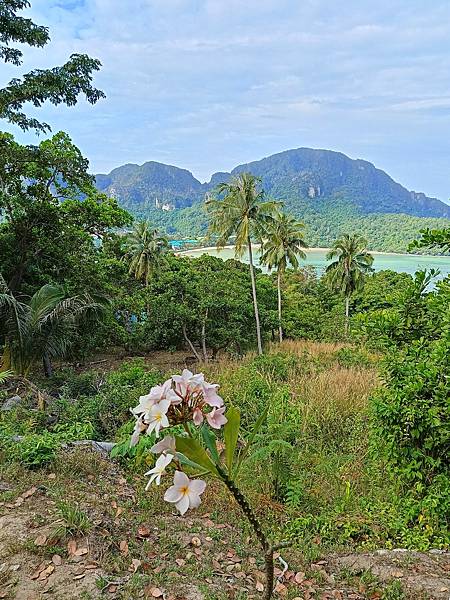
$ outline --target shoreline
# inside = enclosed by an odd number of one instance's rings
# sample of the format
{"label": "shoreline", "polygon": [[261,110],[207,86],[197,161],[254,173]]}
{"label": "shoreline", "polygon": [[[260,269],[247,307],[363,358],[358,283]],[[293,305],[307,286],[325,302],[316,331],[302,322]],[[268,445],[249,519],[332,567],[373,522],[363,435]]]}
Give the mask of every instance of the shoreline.
{"label": "shoreline", "polygon": [[[211,246],[179,251],[175,252],[176,256],[190,255],[194,253],[207,252],[213,250],[218,252],[219,255],[222,250],[229,250],[234,248],[234,245],[227,245],[219,249],[215,246]],[[416,257],[421,257],[428,256],[437,257],[446,256],[444,255],[414,254],[410,253],[391,252],[381,251],[376,251],[368,250],[369,253],[376,255],[403,256]],[[303,249],[307,255],[309,251],[313,251],[328,252],[331,248],[315,247],[311,247]],[[258,249],[260,244],[252,244],[252,248]]]}

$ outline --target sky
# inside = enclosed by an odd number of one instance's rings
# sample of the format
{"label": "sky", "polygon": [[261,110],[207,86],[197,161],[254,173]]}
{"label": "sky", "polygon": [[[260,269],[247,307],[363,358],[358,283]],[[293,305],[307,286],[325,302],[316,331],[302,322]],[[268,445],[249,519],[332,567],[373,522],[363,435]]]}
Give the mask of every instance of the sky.
{"label": "sky", "polygon": [[[344,3],[327,0],[33,0],[28,15],[50,28],[51,43],[43,49],[26,49],[23,69],[0,64],[0,86],[22,71],[61,64],[72,53],[86,53],[101,60],[103,66],[94,81],[108,96],[93,107],[83,101],[74,108],[46,106],[38,111],[41,119],[51,123],[53,131],[66,130],[90,161],[92,173],[106,172],[124,163],[154,160],[189,169],[201,181],[209,180],[211,174],[291,148],[306,147],[331,149],[372,162],[407,187],[447,201],[450,196],[450,0],[348,0]],[[32,134],[17,134],[22,141],[35,140]]]}

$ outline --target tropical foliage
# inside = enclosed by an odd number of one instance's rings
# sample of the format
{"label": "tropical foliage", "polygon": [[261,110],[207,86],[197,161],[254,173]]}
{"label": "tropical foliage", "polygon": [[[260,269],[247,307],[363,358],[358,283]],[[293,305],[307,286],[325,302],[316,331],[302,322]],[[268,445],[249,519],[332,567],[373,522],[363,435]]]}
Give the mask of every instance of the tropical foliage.
{"label": "tropical foliage", "polygon": [[258,353],[262,354],[262,341],[254,269],[252,241],[261,242],[265,231],[265,226],[275,217],[279,204],[272,201],[265,201],[263,190],[259,187],[259,180],[254,176],[244,172],[227,183],[220,184],[217,188],[217,194],[224,198],[208,198],[206,203],[210,218],[210,235],[215,235],[217,239],[216,243],[218,248],[223,248],[233,235],[236,258],[242,257],[244,250],[248,251],[257,336]]}
{"label": "tropical foliage", "polygon": [[364,282],[364,276],[371,271],[373,262],[373,257],[367,250],[367,241],[359,235],[350,235],[346,234],[335,242],[327,255],[327,260],[332,260],[331,264],[327,266],[326,271],[331,287],[341,292],[345,298],[345,333],[348,334],[349,320],[349,312],[350,298],[354,292],[362,287]]}
{"label": "tropical foliage", "polygon": [[303,229],[304,225],[285,213],[275,217],[275,220],[269,223],[264,232],[264,237],[261,256],[261,263],[266,265],[270,270],[276,267],[277,275],[278,309],[279,331],[279,339],[281,343],[283,338],[282,319],[282,296],[281,291],[282,277],[288,267],[297,270],[299,266],[299,258],[306,258],[306,253],[302,250],[308,246],[304,240]]}

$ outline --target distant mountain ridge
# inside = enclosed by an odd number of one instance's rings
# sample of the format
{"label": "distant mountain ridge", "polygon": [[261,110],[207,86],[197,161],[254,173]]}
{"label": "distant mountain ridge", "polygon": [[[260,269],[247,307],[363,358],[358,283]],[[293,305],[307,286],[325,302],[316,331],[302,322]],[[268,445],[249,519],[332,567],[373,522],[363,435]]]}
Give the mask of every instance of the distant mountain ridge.
{"label": "distant mountain ridge", "polygon": [[201,183],[188,170],[152,161],[140,165],[128,164],[116,168],[109,173],[95,176],[98,189],[117,198],[120,204],[132,212],[141,216],[156,211],[170,211],[192,206],[204,199],[204,195],[218,184],[241,172],[248,171],[260,177],[265,190],[270,197],[285,201],[287,209],[300,217],[309,210],[321,210],[335,206],[347,206],[350,213],[364,215],[372,213],[399,213],[421,217],[450,218],[450,206],[439,200],[407,189],[395,181],[385,172],[375,167],[372,163],[359,159],[352,159],[340,152],[307,148],[299,148],[278,153],[262,159],[235,167],[230,173],[223,172],[215,173],[209,183]]}

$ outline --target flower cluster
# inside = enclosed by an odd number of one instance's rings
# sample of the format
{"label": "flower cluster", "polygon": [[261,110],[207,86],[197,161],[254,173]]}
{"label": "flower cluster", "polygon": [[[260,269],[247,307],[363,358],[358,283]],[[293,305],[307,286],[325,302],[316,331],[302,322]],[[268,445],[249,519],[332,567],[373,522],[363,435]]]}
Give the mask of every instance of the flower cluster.
{"label": "flower cluster", "polygon": [[[132,411],[136,418],[136,423],[131,440],[131,446],[137,444],[140,435],[145,432],[159,437],[161,429],[180,424],[187,425],[190,421],[196,426],[201,425],[205,420],[212,429],[220,429],[227,421],[223,399],[217,394],[219,385],[206,382],[202,373],[194,374],[185,368],[181,375],[175,375],[160,385],[153,387],[148,394],[139,398],[139,403]],[[168,502],[173,503],[182,515],[190,508],[194,508],[200,505],[200,495],[204,492],[206,485],[203,480],[191,480],[180,470],[175,470],[174,483],[166,492],[164,498]],[[153,482],[159,486],[163,474],[171,462],[176,460],[176,442],[173,436],[168,435],[151,448],[152,452],[159,455],[154,467],[145,474],[150,477],[146,490]]]}

